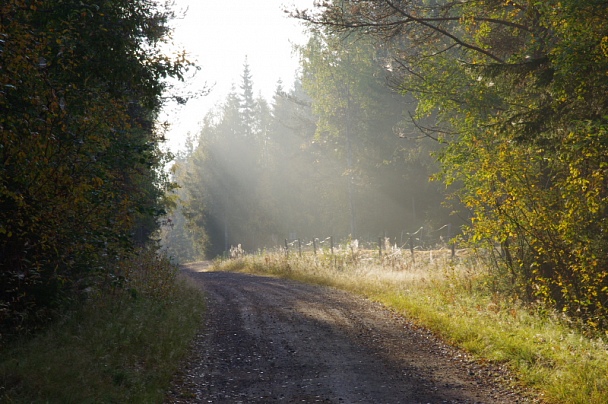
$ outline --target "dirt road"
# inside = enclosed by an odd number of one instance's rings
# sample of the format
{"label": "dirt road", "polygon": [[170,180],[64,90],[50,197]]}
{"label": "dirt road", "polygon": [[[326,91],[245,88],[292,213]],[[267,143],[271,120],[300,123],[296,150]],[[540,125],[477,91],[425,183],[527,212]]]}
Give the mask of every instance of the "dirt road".
{"label": "dirt road", "polygon": [[302,284],[285,280],[232,273],[199,272],[203,267],[191,266],[188,274],[207,292],[208,312],[203,332],[197,337],[191,359],[176,379],[167,403],[269,403],[273,402],[381,403],[511,403],[528,401],[520,395],[507,387],[503,380],[509,376],[503,369],[476,364],[461,352],[443,343],[428,332],[413,325],[405,319],[370,301],[333,289]]}

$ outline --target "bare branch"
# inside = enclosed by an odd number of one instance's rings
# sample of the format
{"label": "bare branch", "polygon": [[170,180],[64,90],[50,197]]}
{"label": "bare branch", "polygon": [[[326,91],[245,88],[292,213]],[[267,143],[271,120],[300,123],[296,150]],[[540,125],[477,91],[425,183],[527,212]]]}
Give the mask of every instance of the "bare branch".
{"label": "bare branch", "polygon": [[[495,54],[472,43],[465,41],[446,29],[436,24],[443,22],[457,22],[462,20],[463,16],[420,17],[406,11],[403,7],[392,0],[383,0],[384,5],[390,9],[385,9],[381,14],[375,14],[378,10],[374,8],[374,14],[363,14],[359,9],[347,19],[349,13],[343,8],[338,9],[326,3],[317,3],[317,7],[325,7],[326,11],[319,16],[310,14],[307,10],[297,10],[290,13],[291,17],[303,20],[312,24],[324,26],[339,30],[369,29],[380,35],[393,36],[400,32],[402,27],[412,24],[417,24],[424,27],[449,39],[459,46],[476,52],[486,56],[495,62],[505,64],[505,60]],[[469,20],[501,25],[530,32],[530,28],[525,25],[501,19],[478,16],[472,16]],[[456,2],[450,5],[460,4],[460,2]]]}
{"label": "bare branch", "polygon": [[[429,138],[439,143],[439,137],[433,135],[435,134],[454,135],[458,132],[448,131],[437,127],[429,128],[425,127],[419,124],[410,112],[408,110],[408,114],[411,120],[414,125],[424,136]],[[404,135],[399,137],[405,137]]]}
{"label": "bare branch", "polygon": [[398,13],[405,17],[441,34],[451,39],[459,45],[465,48],[478,52],[487,56],[493,60],[504,65],[505,61],[489,52],[479,47],[465,42],[460,39],[447,31],[424,20],[410,15],[400,8],[395,5],[393,1],[389,0],[384,1]]}

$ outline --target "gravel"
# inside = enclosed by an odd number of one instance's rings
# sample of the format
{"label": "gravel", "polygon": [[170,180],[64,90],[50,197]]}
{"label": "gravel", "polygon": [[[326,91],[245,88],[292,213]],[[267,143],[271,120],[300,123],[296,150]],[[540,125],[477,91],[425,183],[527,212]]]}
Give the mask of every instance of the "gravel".
{"label": "gravel", "polygon": [[304,284],[282,279],[224,272],[206,272],[206,264],[190,265],[185,271],[206,293],[207,312],[201,332],[194,341],[191,355],[175,378],[165,403],[317,403],[507,403],[536,402],[531,394],[513,386],[509,372],[500,366],[476,362],[465,353],[443,342],[428,331],[376,303],[335,289]]}

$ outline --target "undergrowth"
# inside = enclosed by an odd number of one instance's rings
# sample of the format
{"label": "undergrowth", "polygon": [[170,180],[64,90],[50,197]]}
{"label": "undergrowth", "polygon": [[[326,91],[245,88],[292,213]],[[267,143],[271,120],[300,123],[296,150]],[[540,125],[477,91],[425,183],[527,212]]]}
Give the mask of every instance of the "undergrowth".
{"label": "undergrowth", "polygon": [[400,312],[457,346],[465,349],[481,360],[507,365],[518,377],[518,382],[538,391],[542,400],[551,403],[608,403],[608,345],[600,335],[588,335],[569,322],[565,316],[537,307],[523,304],[515,299],[497,291],[496,284],[482,259],[465,250],[459,251],[453,259],[447,251],[416,252],[414,256],[402,255],[398,260],[389,256],[373,259],[363,257],[345,249],[342,254],[292,254],[288,256],[281,252],[268,253],[215,263],[216,269],[238,271],[284,277],[301,281],[336,287],[366,296]]}
{"label": "undergrowth", "polygon": [[81,307],[70,312],[39,335],[10,345],[0,355],[0,402],[13,403],[84,403],[161,402],[172,377],[186,353],[199,326],[203,308],[200,292],[179,276],[177,269],[167,258],[159,257],[152,251],[141,251],[138,255],[121,263],[114,280],[91,291],[91,295]]}

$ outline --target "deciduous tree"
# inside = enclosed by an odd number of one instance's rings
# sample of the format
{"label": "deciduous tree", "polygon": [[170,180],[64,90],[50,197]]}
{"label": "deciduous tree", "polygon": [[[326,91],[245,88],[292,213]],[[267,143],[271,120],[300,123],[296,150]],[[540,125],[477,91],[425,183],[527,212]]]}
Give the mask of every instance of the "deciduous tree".
{"label": "deciduous tree", "polygon": [[184,55],[166,56],[159,47],[168,37],[168,21],[173,15],[169,9],[148,0],[126,1],[102,1],[92,4],[67,0],[7,0],[0,5],[0,321],[11,330],[32,316],[46,316],[46,310],[56,305],[76,288],[83,288],[97,276],[110,272],[109,263],[138,243],[143,243],[157,227],[155,219],[163,210],[162,201],[167,181],[159,170],[166,158],[157,147],[163,136],[162,129],[155,126],[155,120],[162,103],[165,77],[181,77],[189,64]]}
{"label": "deciduous tree", "polygon": [[295,12],[295,16],[341,33],[361,33],[375,36],[396,49],[394,63],[403,73],[402,90],[414,93],[419,100],[418,117],[433,114],[438,117],[441,129],[435,132],[436,137],[449,144],[440,157],[443,167],[440,177],[447,182],[464,184],[457,194],[474,215],[469,232],[472,241],[487,241],[490,248],[499,245],[507,275],[519,288],[522,296],[541,299],[571,315],[583,317],[589,325],[605,327],[608,323],[608,281],[605,270],[608,261],[605,219],[607,200],[605,170],[608,163],[603,152],[606,141],[608,78],[608,33],[605,26],[608,10],[604,2],[594,0],[529,2],[511,1],[354,1],[321,2],[319,12]]}

